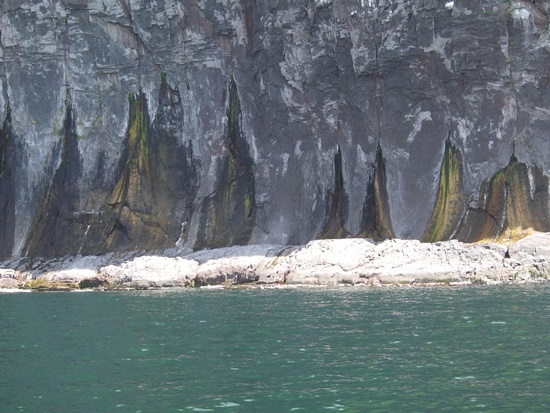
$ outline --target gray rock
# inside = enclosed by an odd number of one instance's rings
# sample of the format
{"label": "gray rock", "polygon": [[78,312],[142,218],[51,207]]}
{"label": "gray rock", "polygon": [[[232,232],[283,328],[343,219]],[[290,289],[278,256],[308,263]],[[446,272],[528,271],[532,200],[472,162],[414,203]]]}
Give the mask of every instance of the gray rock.
{"label": "gray rock", "polygon": [[535,234],[510,245],[508,248],[509,257],[513,259],[521,258],[522,256],[545,257],[550,257],[550,240],[547,234]]}
{"label": "gray rock", "polygon": [[[405,239],[421,239],[428,225],[440,192],[438,180],[445,155],[445,143],[448,138],[462,160],[461,192],[453,216],[459,217],[469,210],[459,238],[477,241],[485,236],[500,237],[506,223],[492,216],[502,226],[470,235],[493,209],[512,216],[505,200],[493,196],[490,211],[479,193],[485,181],[507,166],[512,155],[525,167],[520,194],[534,195],[511,230],[537,224],[536,231],[550,231],[548,176],[550,172],[550,111],[548,1],[456,0],[451,7],[444,1],[249,1],[213,2],[181,0],[134,1],[130,0],[4,0],[0,7],[0,156],[0,256],[56,256],[181,247],[202,248],[252,244],[297,245],[322,236],[393,236]],[[140,142],[131,140],[137,124],[144,125]],[[130,95],[148,112],[137,117]],[[373,204],[383,210],[370,213]]]}

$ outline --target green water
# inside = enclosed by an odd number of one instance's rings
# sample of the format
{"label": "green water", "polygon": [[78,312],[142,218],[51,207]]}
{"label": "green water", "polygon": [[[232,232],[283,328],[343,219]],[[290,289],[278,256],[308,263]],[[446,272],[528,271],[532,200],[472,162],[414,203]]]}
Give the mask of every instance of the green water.
{"label": "green water", "polygon": [[211,290],[183,290],[179,291],[0,294],[0,412],[324,412],[550,412],[550,285],[501,287],[387,289]]}

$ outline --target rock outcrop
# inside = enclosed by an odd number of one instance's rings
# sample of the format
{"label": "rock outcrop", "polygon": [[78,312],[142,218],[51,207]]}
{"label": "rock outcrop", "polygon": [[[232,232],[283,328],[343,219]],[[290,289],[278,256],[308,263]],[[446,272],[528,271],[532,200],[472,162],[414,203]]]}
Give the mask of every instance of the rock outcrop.
{"label": "rock outcrop", "polygon": [[239,245],[295,245],[322,238],[358,237],[472,241],[517,239],[535,231],[550,232],[550,138],[549,4],[543,0],[508,0],[413,1],[403,0],[259,0],[195,1],[187,0],[3,0],[0,9],[0,257],[85,255],[168,248],[215,248]]}
{"label": "rock outcrop", "polygon": [[112,253],[101,256],[56,258],[50,260],[21,258],[0,264],[0,288],[16,288],[46,290],[95,288],[100,289],[141,289],[171,287],[223,286],[227,287],[248,286],[261,287],[271,286],[322,285],[326,286],[355,285],[373,286],[382,285],[449,285],[496,284],[550,281],[550,233],[531,235],[508,246],[497,244],[465,244],[455,240],[435,243],[422,243],[416,240],[389,240],[378,242],[362,238],[312,241],[302,246],[263,245],[237,246],[196,252],[170,249],[153,254],[137,253]]}

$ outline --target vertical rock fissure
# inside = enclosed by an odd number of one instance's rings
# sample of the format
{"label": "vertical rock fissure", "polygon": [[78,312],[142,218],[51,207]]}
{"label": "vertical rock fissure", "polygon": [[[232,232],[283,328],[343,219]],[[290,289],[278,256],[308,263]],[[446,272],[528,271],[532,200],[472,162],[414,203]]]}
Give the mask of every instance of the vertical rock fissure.
{"label": "vertical rock fissure", "polygon": [[127,3],[126,0],[119,0],[119,3],[122,9],[124,14],[127,18],[129,23],[129,27],[133,35],[138,46],[136,50],[138,54],[138,64],[137,68],[138,72],[138,80],[141,85],[142,77],[142,67],[144,64],[144,54],[146,53],[150,56],[152,64],[160,71],[162,66],[156,62],[155,55],[154,51],[148,46],[141,36],[140,32],[139,27],[134,20],[133,14],[131,6],[131,2]]}

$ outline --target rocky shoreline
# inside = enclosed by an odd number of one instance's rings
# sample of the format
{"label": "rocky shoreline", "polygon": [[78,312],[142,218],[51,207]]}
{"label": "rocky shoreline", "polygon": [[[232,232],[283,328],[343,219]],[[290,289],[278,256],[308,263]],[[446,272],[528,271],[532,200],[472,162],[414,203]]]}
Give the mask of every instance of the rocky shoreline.
{"label": "rocky shoreline", "polygon": [[356,238],[312,241],[301,246],[257,245],[224,248],[194,252],[189,250],[175,249],[152,252],[113,253],[100,256],[81,256],[44,259],[17,258],[0,263],[0,289],[47,290],[96,289],[100,290],[174,288],[220,286],[228,288],[274,286],[327,286],[350,285],[380,286],[387,285],[442,285],[499,284],[550,281],[550,233],[538,233],[508,245],[490,243],[468,244],[452,241],[433,243],[394,239],[381,242]]}

